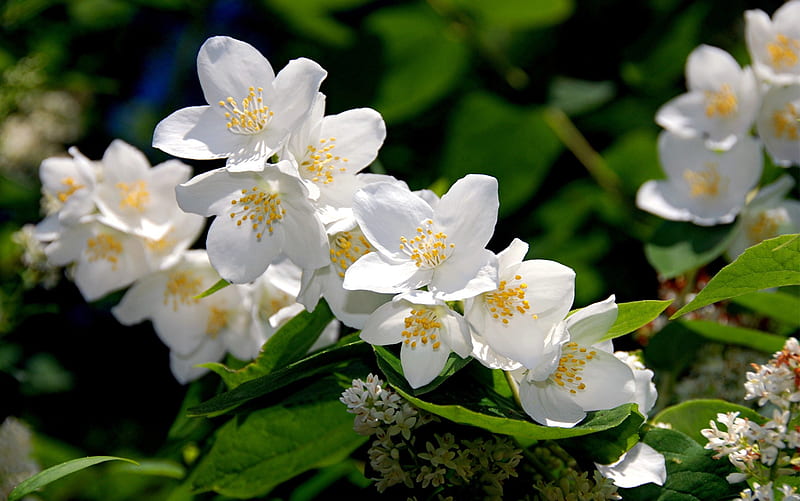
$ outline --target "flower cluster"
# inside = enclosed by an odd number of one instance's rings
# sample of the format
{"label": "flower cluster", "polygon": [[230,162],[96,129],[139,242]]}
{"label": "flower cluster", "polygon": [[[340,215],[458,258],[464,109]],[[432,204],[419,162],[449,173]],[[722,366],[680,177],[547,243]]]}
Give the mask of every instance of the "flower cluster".
{"label": "flower cluster", "polygon": [[420,427],[437,420],[434,416],[412,406],[399,395],[390,389],[376,376],[369,374],[365,381],[356,378],[342,394],[340,401],[348,406],[348,412],[355,414],[354,429],[359,434],[376,436],[369,448],[370,467],[377,476],[376,487],[380,493],[392,486],[401,484],[410,489],[429,489],[444,488],[446,494],[454,494],[465,488],[480,488],[484,499],[502,499],[504,481],[511,477],[517,477],[516,469],[522,459],[521,451],[507,438],[492,436],[488,437],[480,436],[473,439],[457,439],[453,433],[421,433]]}
{"label": "flower cluster", "polygon": [[[780,481],[780,477],[794,474],[800,464],[800,430],[794,425],[800,409],[800,394],[796,372],[800,365],[800,346],[795,338],[789,338],[781,351],[775,353],[773,359],[765,365],[753,364],[757,372],[747,372],[746,399],[756,399],[760,407],[771,405],[773,417],[760,425],[749,418],[739,417],[739,412],[718,413],[716,421],[710,421],[710,428],[702,430],[702,434],[709,440],[705,447],[715,451],[715,458],[726,456],[739,472],[728,475],[728,481],[734,483],[747,480],[751,485],[740,494],[742,500],[800,499],[794,488]],[[777,492],[782,497],[774,497]]]}
{"label": "flower cluster", "polygon": [[790,176],[784,176],[768,186],[760,187],[754,196],[750,191],[756,188],[762,173],[764,150],[775,165],[786,167],[800,165],[800,17],[800,0],[791,0],[776,10],[772,18],[759,9],[745,12],[746,43],[753,66],[742,68],[730,54],[720,48],[704,45],[698,47],[689,55],[686,65],[687,92],[667,102],[658,110],[655,120],[663,129],[658,142],[659,157],[667,179],[648,181],[640,187],[636,200],[638,207],[666,219],[691,222],[704,227],[738,221],[738,227],[726,253],[732,260],[746,248],[768,238],[800,230],[800,201],[786,198],[794,183]]}

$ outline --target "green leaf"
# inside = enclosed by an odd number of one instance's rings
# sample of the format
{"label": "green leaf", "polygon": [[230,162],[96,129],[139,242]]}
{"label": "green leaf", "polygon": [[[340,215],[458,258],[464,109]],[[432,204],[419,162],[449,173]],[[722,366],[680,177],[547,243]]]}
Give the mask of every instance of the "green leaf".
{"label": "green leaf", "polygon": [[353,31],[345,24],[337,21],[332,14],[354,8],[370,2],[372,0],[264,0],[269,9],[281,15],[295,30],[316,41],[339,46],[349,44],[354,38]]}
{"label": "green leaf", "polygon": [[741,490],[735,485],[729,484],[725,477],[735,469],[727,459],[714,460],[712,456],[714,451],[707,450],[679,431],[666,429],[653,428],[646,432],[642,441],[664,455],[667,474],[667,479],[662,487],[651,483],[630,489],[620,489],[620,493],[626,501],[713,501],[732,498]]}
{"label": "green leaf", "polygon": [[793,327],[800,327],[800,297],[788,293],[777,291],[766,291],[747,294],[732,299],[732,302],[745,307],[757,313],[762,314]]}
{"label": "green leaf", "polygon": [[205,416],[210,417],[221,415],[234,409],[252,400],[266,395],[297,381],[310,377],[332,372],[354,360],[359,360],[372,353],[371,346],[360,340],[353,340],[316,353],[269,374],[244,382],[232,390],[216,396],[201,404],[188,409],[187,415],[191,417]]}
{"label": "green leaf", "polygon": [[414,4],[392,7],[386,7],[374,12],[365,21],[367,28],[381,39],[383,48],[384,70],[378,85],[377,96],[373,104],[388,123],[398,122],[415,116],[445,95],[459,82],[468,62],[468,52],[465,46],[449,32],[448,25],[425,4]]}
{"label": "green leaf", "polygon": [[563,149],[563,145],[544,119],[542,108],[520,108],[489,94],[477,92],[465,97],[459,104],[453,113],[443,153],[442,172],[452,182],[470,173],[481,173],[491,175],[498,179],[500,200],[500,215],[507,215],[518,209],[533,196]]}
{"label": "green leaf", "polygon": [[89,457],[79,458],[55,465],[40,472],[21,482],[13,489],[9,495],[8,501],[16,501],[33,492],[63,477],[97,464],[108,461],[116,460],[129,462],[135,464],[139,464],[132,460],[124,458],[109,456],[91,456]]}
{"label": "green leaf", "polygon": [[515,30],[541,28],[557,24],[566,20],[574,11],[574,0],[505,0],[501,2],[487,2],[483,0],[452,0],[454,4],[468,11],[481,26],[491,29]]}
{"label": "green leaf", "polygon": [[557,77],[552,80],[549,92],[550,96],[548,104],[562,110],[568,115],[575,115],[589,111],[603,105],[612,99],[616,92],[613,81],[589,81],[576,79],[568,77]]}
{"label": "green leaf", "polygon": [[689,223],[684,222],[664,221],[656,230],[652,238],[645,246],[645,254],[649,262],[664,279],[672,278],[705,265],[709,263],[723,253],[729,244],[733,236],[734,224],[709,227],[702,227]]}
{"label": "green leaf", "polygon": [[221,279],[213,285],[208,289],[197,295],[194,299],[201,299],[210,295],[230,285],[230,283],[223,279]]}
{"label": "green leaf", "polygon": [[148,460],[142,460],[135,464],[124,464],[115,465],[109,469],[108,473],[124,473],[180,479],[184,477],[186,473],[185,467],[176,461],[164,459],[152,459]]}
{"label": "green leaf", "polygon": [[667,371],[678,374],[691,364],[695,359],[696,352],[705,342],[702,338],[686,328],[682,323],[670,322],[649,340],[643,351],[646,366],[656,371]]}
{"label": "green leaf", "polygon": [[621,455],[625,453],[639,441],[639,430],[645,418],[634,412],[629,419],[612,428],[588,435],[562,440],[561,445],[572,452],[573,457],[582,457],[601,464],[609,464],[617,461]]}
{"label": "green leaf", "polygon": [[303,357],[317,340],[324,329],[334,318],[330,309],[324,299],[320,301],[312,313],[303,310],[278,330],[262,347],[258,357],[252,362],[237,370],[231,369],[220,363],[206,363],[201,366],[211,369],[222,378],[229,389],[235,388],[245,382],[270,373],[277,369],[282,367]]}
{"label": "green leaf", "polygon": [[699,431],[710,427],[709,422],[716,419],[717,413],[738,412],[740,416],[761,424],[767,420],[754,410],[749,408],[722,400],[710,399],[694,399],[666,408],[651,419],[652,423],[662,423],[670,425],[672,430],[680,431],[702,446],[709,442]]}
{"label": "green leaf", "polygon": [[272,406],[255,411],[245,417],[232,418],[219,430],[212,448],[198,465],[191,477],[194,489],[199,492],[214,491],[223,495],[241,498],[251,498],[263,496],[276,486],[310,469],[335,464],[346,459],[351,453],[369,438],[353,432],[353,416],[339,400],[343,388],[332,378],[323,378]]}
{"label": "green leaf", "polygon": [[378,366],[392,385],[401,388],[410,393],[417,396],[427,393],[435,389],[439,386],[451,376],[464,367],[472,361],[472,357],[462,358],[454,353],[451,353],[440,374],[430,383],[420,388],[412,389],[408,384],[404,376],[400,359],[397,355],[385,347],[379,346],[373,346],[377,359]]}
{"label": "green leaf", "polygon": [[618,304],[618,315],[617,319],[603,340],[613,339],[634,331],[646,325],[658,317],[673,301],[671,300],[645,300]]}
{"label": "green leaf", "polygon": [[744,251],[737,259],[720,270],[697,295],[694,299],[675,313],[671,318],[675,318],[718,301],[769,288],[792,285],[800,285],[800,235],[792,234],[766,240]]}
{"label": "green leaf", "polygon": [[776,351],[781,350],[786,341],[785,337],[772,334],[754,329],[720,324],[718,322],[706,320],[685,320],[680,323],[690,330],[702,336],[707,339],[728,344],[734,344],[758,350],[770,354]]}

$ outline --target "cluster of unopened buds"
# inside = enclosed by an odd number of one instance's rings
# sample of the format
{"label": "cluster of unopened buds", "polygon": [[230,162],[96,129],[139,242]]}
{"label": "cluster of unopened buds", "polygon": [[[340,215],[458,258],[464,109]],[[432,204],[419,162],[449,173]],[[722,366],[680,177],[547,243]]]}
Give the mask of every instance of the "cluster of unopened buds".
{"label": "cluster of unopened buds", "polygon": [[728,51],[702,44],[689,55],[686,66],[687,92],[665,103],[656,113],[656,121],[663,129],[658,142],[659,156],[667,179],[647,181],[639,190],[636,202],[640,208],[666,219],[691,222],[703,227],[738,222],[726,252],[731,261],[748,247],[778,235],[800,231],[800,202],[787,197],[794,185],[792,177],[786,174],[767,186],[757,187],[762,174],[764,151],[775,165],[782,167],[800,166],[800,11],[800,0],[791,0],[775,11],[773,17],[758,9],[745,12],[745,34],[752,65],[742,68]]}
{"label": "cluster of unopened buds", "polygon": [[796,422],[800,408],[800,387],[796,373],[800,368],[800,346],[795,338],[789,338],[781,351],[775,353],[771,361],[762,365],[752,364],[756,371],[747,373],[745,400],[757,399],[758,406],[772,409],[771,418],[760,425],[751,419],[740,417],[738,412],[718,413],[716,421],[710,421],[710,428],[702,430],[702,435],[709,440],[705,447],[715,451],[715,458],[726,456],[738,471],[727,476],[730,484],[747,480],[751,485],[740,494],[742,500],[800,500],[795,488],[780,479],[794,475],[800,468],[800,430],[792,423]]}

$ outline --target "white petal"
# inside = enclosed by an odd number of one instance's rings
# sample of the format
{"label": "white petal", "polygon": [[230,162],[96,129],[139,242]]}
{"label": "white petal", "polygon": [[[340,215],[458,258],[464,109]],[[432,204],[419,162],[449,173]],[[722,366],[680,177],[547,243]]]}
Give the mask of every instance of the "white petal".
{"label": "white petal", "polygon": [[604,351],[596,350],[595,356],[584,365],[582,375],[586,387],[570,397],[586,411],[603,410],[610,409],[626,403],[632,403],[635,397],[635,382],[633,373],[629,366],[618,359],[612,354]]}
{"label": "white petal", "polygon": [[448,237],[448,241],[456,244],[457,251],[465,246],[471,249],[481,249],[485,247],[493,235],[499,206],[498,189],[497,180],[491,176],[475,174],[469,174],[463,178],[459,179],[441,199],[437,206],[435,220],[442,228]]}
{"label": "white petal", "polygon": [[404,320],[410,313],[411,305],[404,301],[393,301],[380,306],[367,320],[361,332],[360,337],[368,343],[375,345],[385,345],[399,343],[402,339],[402,332],[405,328]]}
{"label": "white petal", "polygon": [[359,108],[346,111],[337,115],[328,116],[323,119],[320,137],[325,138],[336,137],[335,148],[332,153],[338,156],[347,158],[347,162],[338,163],[350,172],[356,173],[370,164],[376,157],[386,135],[386,128],[382,117],[377,111],[367,108]]}
{"label": "white petal", "polygon": [[314,61],[306,58],[299,58],[289,62],[277,75],[273,83],[275,95],[270,97],[267,103],[274,113],[273,120],[276,126],[289,130],[294,129],[314,105],[321,83],[327,75],[326,71]]}
{"label": "white petal", "polygon": [[485,249],[475,249],[468,253],[455,253],[462,249],[457,249],[452,256],[434,269],[432,278],[430,282],[430,290],[435,293],[437,298],[445,301],[462,299],[475,296],[482,293],[496,289],[498,285],[498,272],[496,256],[490,251]]}
{"label": "white petal", "polygon": [[211,362],[217,362],[223,358],[225,351],[223,346],[219,343],[208,340],[199,347],[197,351],[187,356],[181,356],[172,352],[170,354],[170,367],[173,374],[177,381],[181,384],[186,384],[200,377],[209,371],[196,365]]}
{"label": "white petal", "polygon": [[552,384],[545,382],[531,382],[524,380],[520,382],[519,391],[521,404],[526,413],[537,422],[544,425],[566,428],[571,428],[584,419],[586,415],[585,411],[569,397],[567,393],[558,389]]}
{"label": "white petal", "polygon": [[213,106],[222,100],[232,97],[238,102],[248,95],[249,87],[268,87],[274,79],[274,73],[271,66],[261,53],[249,44],[229,37],[221,36],[208,38],[200,48],[197,58],[197,67],[199,80],[207,103]]}
{"label": "white petal", "polygon": [[630,488],[649,483],[653,483],[657,485],[663,485],[667,475],[664,455],[642,442],[637,442],[630,450],[621,456],[619,460],[613,464],[605,465],[595,463],[596,468],[605,477],[612,480],[616,486],[623,488]]}
{"label": "white petal", "polygon": [[404,374],[411,387],[415,389],[423,386],[434,380],[441,372],[450,354],[450,350],[443,344],[437,349],[433,349],[430,343],[426,344],[419,343],[416,347],[412,348],[410,344],[401,344],[401,363]]}
{"label": "white petal", "polygon": [[591,346],[600,341],[608,332],[617,319],[618,313],[618,308],[615,302],[615,296],[611,295],[610,297],[603,301],[588,306],[578,311],[566,319],[567,328],[570,334],[570,339],[584,346]]}
{"label": "white petal", "polygon": [[[447,314],[438,315],[439,319],[442,324],[440,331],[440,336],[443,342],[454,352],[463,358],[469,357],[472,349],[471,337],[469,333],[469,327],[464,318],[460,315],[454,312],[448,310]],[[442,310],[447,307],[443,306]]]}
{"label": "white petal", "polygon": [[212,264],[219,273],[221,277],[232,283],[245,283],[253,281],[266,270],[268,265],[281,253],[284,246],[284,228],[279,224],[275,226],[273,233],[265,232],[259,241],[251,228],[244,226],[236,226],[232,220],[225,216],[218,216],[212,223],[209,229],[206,246]]}
{"label": "white petal", "polygon": [[523,261],[529,249],[528,243],[516,238],[514,238],[507,248],[497,254],[498,266],[501,271]]}
{"label": "white petal", "polygon": [[228,157],[240,148],[243,138],[227,130],[226,125],[227,121],[222,110],[218,110],[210,106],[197,106],[179,109],[158,123],[154,131],[153,146],[167,153],[178,157],[202,160]]}
{"label": "white petal", "polygon": [[342,287],[349,290],[368,290],[379,293],[394,294],[416,289],[429,283],[433,272],[417,267],[414,262],[408,261],[395,264],[388,261],[375,251],[362,256],[347,269]]}

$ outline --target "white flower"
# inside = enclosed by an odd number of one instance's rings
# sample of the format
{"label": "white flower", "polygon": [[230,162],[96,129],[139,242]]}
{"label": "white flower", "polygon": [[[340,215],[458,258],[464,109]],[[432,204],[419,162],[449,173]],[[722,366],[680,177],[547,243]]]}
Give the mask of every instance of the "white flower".
{"label": "white flower", "polygon": [[[104,223],[125,232],[156,240],[164,236],[176,218],[183,214],[175,201],[175,187],[179,184],[187,181],[191,174],[191,167],[177,160],[170,160],[151,168],[147,158],[136,148],[120,140],[114,140],[106,150],[100,163],[101,173],[95,192],[95,199],[100,212],[99,219]],[[184,216],[183,220],[196,219],[201,226],[203,219],[193,215],[188,217]]]}
{"label": "white flower", "polygon": [[[302,124],[292,135],[287,145],[287,151],[298,167],[298,175],[306,181],[313,198],[321,208],[349,208],[352,204],[352,196],[362,184],[356,182],[356,174],[374,161],[387,134],[383,119],[377,111],[368,108],[352,109],[336,115],[324,116],[325,99],[323,94],[319,94],[315,104],[306,120]],[[317,190],[320,197],[314,196]]]}
{"label": "white flower", "polygon": [[330,264],[313,270],[304,270],[302,278],[302,288],[298,295],[298,301],[304,304],[308,311],[313,311],[320,297],[324,297],[335,316],[345,324],[356,329],[361,329],[369,316],[381,305],[391,300],[392,296],[388,294],[381,294],[366,290],[348,290],[343,288],[345,272],[357,259],[370,252],[374,252],[373,248],[357,226],[346,231],[341,231],[329,236],[330,254]]}
{"label": "white flower", "polygon": [[663,485],[667,476],[665,460],[664,456],[650,446],[642,442],[637,442],[630,450],[625,453],[615,463],[604,465],[595,463],[597,470],[605,477],[612,480],[616,486],[623,488],[630,488],[649,483]]}
{"label": "white flower", "polygon": [[247,283],[258,277],[282,252],[300,267],[313,269],[328,264],[328,243],[324,227],[316,217],[307,196],[307,190],[299,179],[290,175],[292,167],[287,160],[274,165],[269,164],[261,169],[233,171],[223,168],[201,174],[176,188],[178,203],[186,211],[207,216],[217,216],[209,228],[206,246],[212,265],[226,281],[236,283]]}
{"label": "white flower", "polygon": [[554,325],[563,320],[570,310],[574,296],[574,284],[575,274],[573,270],[554,261],[542,260],[523,261],[529,246],[517,238],[508,247],[497,255],[499,270],[499,287],[465,301],[465,316],[471,328],[495,353],[519,362],[529,369],[539,368],[544,361],[548,372],[557,365],[560,353],[560,345],[551,342],[547,339]]}
{"label": "white flower", "polygon": [[172,372],[178,381],[184,384],[202,375],[207,369],[195,367],[199,363],[219,361],[227,351],[239,359],[248,360],[256,356],[263,340],[249,325],[250,317],[243,289],[238,286],[229,286],[201,299],[195,297],[216,283],[219,277],[210,265],[205,250],[192,250],[185,253],[182,260],[172,268],[151,274],[137,281],[126,293],[120,303],[111,310],[117,320],[124,325],[131,325],[150,319],[160,339],[169,347]]}
{"label": "white flower", "polygon": [[627,352],[622,351],[618,351],[613,354],[629,366],[633,372],[635,380],[635,392],[633,402],[637,403],[639,412],[646,417],[655,404],[658,396],[656,387],[653,381],[654,374],[652,370],[646,368],[639,359],[638,357]]}
{"label": "white flower", "polygon": [[326,72],[316,62],[303,58],[292,60],[276,77],[268,61],[251,45],[228,37],[217,36],[208,39],[200,48],[197,59],[198,76],[208,105],[184,108],[175,112],[160,122],[154,131],[153,146],[178,157],[197,159],[227,158],[227,165],[233,169],[249,169],[261,166],[284,145],[290,133],[310,110]]}
{"label": "white flower", "polygon": [[96,183],[95,169],[90,160],[81,154],[77,148],[73,147],[68,150],[72,158],[62,157],[51,157],[42,161],[39,172],[44,200],[44,205],[49,214],[57,213],[58,220],[64,224],[74,224],[83,216],[89,214],[95,210],[95,205],[93,197]]}
{"label": "white flower", "polygon": [[795,184],[793,179],[787,175],[780,178],[772,184],[762,187],[749,203],[744,207],[739,216],[736,229],[726,252],[728,259],[732,261],[746,249],[766,239],[773,238],[779,235],[800,232],[800,201],[785,198]]}
{"label": "white flower", "polygon": [[412,388],[418,388],[429,383],[439,375],[452,351],[463,357],[469,356],[471,347],[468,327],[463,317],[449,308],[443,301],[434,298],[433,294],[425,291],[414,291],[409,293],[397,295],[392,301],[381,306],[368,318],[360,335],[363,340],[374,345],[387,345],[401,343],[400,357],[404,374]]}
{"label": "white flower", "polygon": [[758,143],[750,137],[741,137],[731,149],[723,152],[715,152],[707,149],[700,138],[684,138],[664,130],[660,135],[658,145],[662,166],[667,176],[667,180],[651,180],[643,184],[637,193],[636,204],[641,209],[670,220],[687,221],[703,226],[731,223],[744,205],[747,194],[758,182],[762,169],[762,154]]}
{"label": "white flower", "polygon": [[745,31],[747,44],[756,74],[763,79],[777,85],[800,83],[800,1],[792,0],[779,7],[774,13],[772,19],[763,11],[759,9],[745,11]]}
{"label": "white flower", "polygon": [[563,345],[557,367],[548,374],[541,371],[516,371],[512,373],[519,384],[519,393],[523,409],[536,421],[548,426],[571,427],[582,421],[588,411],[608,409],[634,401],[636,382],[631,368],[612,354],[613,348],[611,341],[601,341],[617,318],[617,306],[612,295],[605,301],[587,306],[570,316],[554,328],[566,329],[570,341]]}
{"label": "white flower", "polygon": [[377,183],[368,185],[357,192],[353,201],[353,211],[359,226],[376,251],[363,256],[346,271],[344,287],[351,290],[359,289],[385,293],[401,293],[427,285],[437,298],[444,300],[464,299],[498,287],[496,257],[485,247],[493,233],[499,204],[496,179],[483,175],[468,175],[455,183],[434,208],[421,198],[396,183]]}
{"label": "white flower", "polygon": [[721,49],[702,44],[689,55],[686,66],[686,76],[688,92],[665,103],[658,111],[655,118],[657,123],[668,130],[681,135],[706,139],[709,147],[724,149],[730,148],[738,138],[748,133],[758,111],[759,97],[756,79],[749,68],[742,69],[730,54]]}
{"label": "white flower", "polygon": [[141,237],[131,234],[125,233],[94,220],[59,229],[57,236],[45,249],[49,262],[60,267],[74,262],[74,281],[86,301],[94,301],[111,292],[125,287],[153,270],[151,262],[147,255],[146,241]]}
{"label": "white flower", "polygon": [[800,84],[781,87],[776,86],[769,89],[764,96],[762,105],[757,118],[757,130],[766,150],[776,165],[787,167],[793,165],[800,165]]}

